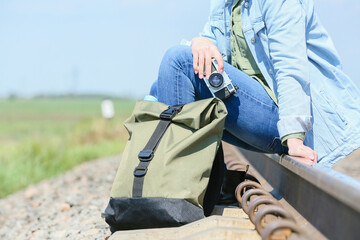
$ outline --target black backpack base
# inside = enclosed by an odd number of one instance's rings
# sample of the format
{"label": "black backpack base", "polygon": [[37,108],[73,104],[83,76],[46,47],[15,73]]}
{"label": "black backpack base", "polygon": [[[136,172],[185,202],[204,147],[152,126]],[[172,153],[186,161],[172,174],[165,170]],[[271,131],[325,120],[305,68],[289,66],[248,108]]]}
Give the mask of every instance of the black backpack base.
{"label": "black backpack base", "polygon": [[111,198],[104,214],[105,220],[109,225],[112,233],[116,231],[123,230],[145,229],[152,228],[178,227],[204,218],[206,216],[210,216],[219,198],[225,170],[223,150],[221,143],[214,160],[208,186],[204,197],[203,210],[184,199],[160,198]]}
{"label": "black backpack base", "polygon": [[197,220],[204,218],[204,214],[203,210],[183,199],[157,198],[111,198],[108,206],[106,209],[106,221],[112,228],[112,232],[120,230],[128,230],[154,228],[173,227],[178,227]]}

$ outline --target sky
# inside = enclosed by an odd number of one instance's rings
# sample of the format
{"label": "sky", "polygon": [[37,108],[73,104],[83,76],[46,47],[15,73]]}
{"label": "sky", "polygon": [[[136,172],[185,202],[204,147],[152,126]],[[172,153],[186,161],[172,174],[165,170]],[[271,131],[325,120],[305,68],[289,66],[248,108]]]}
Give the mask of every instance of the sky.
{"label": "sky", "polygon": [[[161,59],[167,49],[180,43],[181,39],[190,40],[200,32],[207,19],[210,1],[200,0],[134,0],[130,1],[118,0],[0,0],[0,98],[14,94],[29,97],[40,94],[79,94],[98,93],[139,99],[146,95],[156,78]],[[360,48],[359,44],[360,34],[360,0],[314,0],[316,12],[333,39],[343,63],[343,69],[360,88],[360,78],[357,72],[360,67]]]}

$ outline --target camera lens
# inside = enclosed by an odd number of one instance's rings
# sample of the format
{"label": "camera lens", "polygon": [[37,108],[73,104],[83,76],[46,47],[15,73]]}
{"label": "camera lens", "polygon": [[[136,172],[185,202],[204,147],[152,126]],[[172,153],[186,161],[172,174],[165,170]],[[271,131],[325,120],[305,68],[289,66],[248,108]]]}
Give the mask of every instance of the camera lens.
{"label": "camera lens", "polygon": [[219,73],[215,73],[211,74],[209,78],[209,82],[212,87],[216,88],[220,87],[223,83],[223,76]]}

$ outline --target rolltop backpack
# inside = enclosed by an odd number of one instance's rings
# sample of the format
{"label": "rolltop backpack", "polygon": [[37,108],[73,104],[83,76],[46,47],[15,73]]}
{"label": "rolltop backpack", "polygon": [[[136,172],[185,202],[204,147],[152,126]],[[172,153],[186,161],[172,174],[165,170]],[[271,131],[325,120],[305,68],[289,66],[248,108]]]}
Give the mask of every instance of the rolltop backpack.
{"label": "rolltop backpack", "polygon": [[210,214],[219,196],[222,180],[224,167],[221,140],[227,111],[223,102],[215,97],[179,106],[169,106],[159,102],[138,101],[131,116],[125,121],[124,125],[130,135],[122,157],[110,194],[110,200],[104,214],[105,220],[110,226],[110,231],[180,226],[201,219]]}

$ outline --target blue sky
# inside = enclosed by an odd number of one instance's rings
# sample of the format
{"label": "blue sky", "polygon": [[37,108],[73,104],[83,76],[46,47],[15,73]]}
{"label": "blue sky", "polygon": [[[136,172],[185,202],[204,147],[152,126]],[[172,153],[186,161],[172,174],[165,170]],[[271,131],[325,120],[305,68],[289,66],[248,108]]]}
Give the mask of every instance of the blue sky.
{"label": "blue sky", "polygon": [[[200,0],[134,0],[130,1],[116,0],[0,0],[0,98],[14,93],[26,96],[47,93],[101,93],[140,98],[146,94],[155,79],[162,56],[168,48],[179,43],[182,38],[190,39],[198,34],[207,18],[210,1]],[[360,86],[360,78],[357,72],[360,67],[360,48],[359,44],[360,34],[360,0],[314,0],[318,15],[332,37],[343,62],[344,71]]]}

